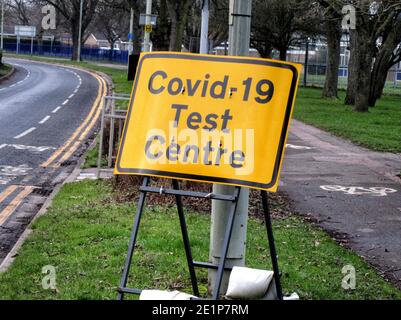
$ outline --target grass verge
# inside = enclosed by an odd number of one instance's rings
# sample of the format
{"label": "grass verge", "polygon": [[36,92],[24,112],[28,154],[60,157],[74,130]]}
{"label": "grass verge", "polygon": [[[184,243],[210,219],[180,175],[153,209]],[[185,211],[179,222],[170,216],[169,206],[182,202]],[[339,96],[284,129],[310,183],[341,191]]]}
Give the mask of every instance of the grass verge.
{"label": "grass verge", "polygon": [[0,67],[0,79],[4,76],[6,76],[11,70],[11,66],[4,64],[1,66]]}
{"label": "grass verge", "polygon": [[[24,244],[15,262],[7,272],[0,275],[0,299],[115,299],[134,215],[135,207],[131,204],[114,202],[114,195],[110,183],[102,181],[87,181],[65,185],[55,199],[47,214],[34,222],[33,233]],[[322,231],[299,218],[289,217],[274,220],[275,234],[283,277],[284,292],[298,292],[303,299],[401,299],[401,292],[384,280],[358,256],[339,246]],[[144,288],[174,289],[189,292],[190,288],[184,251],[179,231],[179,220],[173,208],[147,207],[145,213],[134,262],[133,274],[130,280],[131,285]],[[270,264],[264,225],[258,219],[251,219],[249,223],[247,265],[251,267],[268,269]],[[208,254],[210,216],[203,214],[188,213],[187,216],[190,236],[195,258],[199,260],[207,260]],[[357,272],[357,285],[355,290],[345,291],[341,286],[343,276],[342,269],[346,265],[353,265]],[[57,290],[43,290],[42,285],[42,268],[49,265],[56,267]],[[201,293],[205,295],[207,291],[207,275],[205,271],[199,271]]]}
{"label": "grass verge", "polygon": [[340,99],[324,99],[321,95],[321,90],[317,89],[310,89],[300,88],[296,106],[294,113],[294,118],[344,138],[348,139],[354,143],[374,150],[398,153],[401,152],[401,100],[399,96],[384,96],[378,102],[376,107],[370,109],[369,113],[358,113],[353,111],[351,106],[344,106],[345,92],[340,92]]}

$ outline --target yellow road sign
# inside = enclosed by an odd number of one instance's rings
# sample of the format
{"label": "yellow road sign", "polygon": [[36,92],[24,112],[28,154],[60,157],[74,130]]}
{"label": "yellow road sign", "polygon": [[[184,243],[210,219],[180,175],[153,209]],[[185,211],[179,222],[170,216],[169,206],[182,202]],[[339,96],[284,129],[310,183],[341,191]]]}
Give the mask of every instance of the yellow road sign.
{"label": "yellow road sign", "polygon": [[142,54],[140,60],[133,88],[130,105],[115,169],[115,174],[132,174],[165,177],[180,179],[241,186],[276,192],[290,123],[297,90],[301,66],[295,64],[263,59],[160,52]]}
{"label": "yellow road sign", "polygon": [[152,30],[152,25],[145,25],[145,32],[150,33],[151,33],[153,29]]}

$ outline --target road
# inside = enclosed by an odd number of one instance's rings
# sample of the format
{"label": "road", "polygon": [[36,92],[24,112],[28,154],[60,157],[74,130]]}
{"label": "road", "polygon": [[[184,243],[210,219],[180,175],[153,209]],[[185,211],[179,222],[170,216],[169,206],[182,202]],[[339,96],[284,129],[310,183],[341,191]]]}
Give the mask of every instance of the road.
{"label": "road", "polygon": [[40,207],[51,190],[65,178],[66,168],[71,167],[82,152],[86,142],[99,118],[101,98],[107,85],[99,77],[80,70],[47,64],[6,58],[6,63],[13,64],[17,71],[12,77],[0,83],[0,263]]}
{"label": "road", "polygon": [[364,257],[401,288],[401,179],[397,177],[401,168],[401,155],[369,151],[315,128],[293,120],[282,176],[282,186],[281,191],[287,193],[297,211],[312,218],[321,226],[345,245]]}

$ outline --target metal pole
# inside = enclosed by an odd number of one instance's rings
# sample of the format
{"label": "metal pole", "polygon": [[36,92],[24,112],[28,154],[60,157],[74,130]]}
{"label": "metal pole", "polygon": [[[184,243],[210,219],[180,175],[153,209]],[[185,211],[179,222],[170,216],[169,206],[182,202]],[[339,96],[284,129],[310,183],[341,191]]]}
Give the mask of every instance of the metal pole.
{"label": "metal pole", "polygon": [[83,11],[83,0],[81,0],[80,3],[80,12],[79,29],[79,35],[78,50],[78,54],[77,61],[80,62],[81,62],[81,51],[82,33],[82,29]]}
{"label": "metal pole", "polygon": [[[146,0],[146,14],[145,25],[151,25],[152,4],[152,0]],[[149,52],[151,51],[150,42],[150,31],[149,33],[146,29],[145,31],[144,40],[144,52]]]}
{"label": "metal pole", "polygon": [[134,24],[134,10],[132,7],[130,10],[130,23],[129,40],[129,55],[132,55],[133,53],[133,42]]}
{"label": "metal pole", "polygon": [[[249,56],[251,22],[252,0],[230,0],[230,15],[229,38],[229,55],[236,56]],[[246,240],[248,216],[249,198],[249,189],[243,188],[241,192],[236,212],[235,221],[230,246],[228,253],[226,267],[245,266],[245,260]],[[212,208],[211,244],[209,256],[210,260],[213,264],[219,264],[222,246],[228,220],[229,204],[218,201],[212,201]],[[222,185],[214,185],[213,190],[214,194],[234,194],[235,187],[231,187]],[[216,275],[216,270],[209,270],[209,286],[210,290],[215,287]],[[225,272],[222,285],[221,284],[220,293],[225,293],[227,289],[229,277],[229,272]]]}
{"label": "metal pole", "polygon": [[203,1],[202,12],[201,35],[200,40],[200,53],[203,54],[208,54],[209,52],[209,40],[208,36],[209,28],[209,0],[205,0]]}
{"label": "metal pole", "polygon": [[1,34],[0,47],[0,51],[3,51],[4,46],[3,45],[3,39],[4,35],[3,37],[4,31],[4,1],[6,0],[1,0]]}
{"label": "metal pole", "polygon": [[309,54],[309,37],[306,42],[305,60],[304,65],[304,87],[308,86],[307,85],[308,72]]}

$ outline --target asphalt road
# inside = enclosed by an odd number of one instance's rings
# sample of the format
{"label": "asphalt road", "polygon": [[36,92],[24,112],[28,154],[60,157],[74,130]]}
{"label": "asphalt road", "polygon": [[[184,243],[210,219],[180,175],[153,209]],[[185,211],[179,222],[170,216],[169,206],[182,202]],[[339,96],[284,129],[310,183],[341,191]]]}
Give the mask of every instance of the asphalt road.
{"label": "asphalt road", "polygon": [[47,64],[13,59],[5,59],[6,63],[14,65],[16,72],[12,77],[0,83],[0,261],[30,221],[35,213],[35,208],[23,206],[28,197],[36,197],[35,203],[40,207],[43,197],[52,190],[63,171],[81,153],[86,141],[97,122],[101,98],[103,94],[104,84],[100,79],[84,71]]}
{"label": "asphalt road", "polygon": [[282,175],[282,186],[281,191],[287,193],[297,211],[313,218],[321,226],[328,231],[338,240],[365,258],[401,288],[401,179],[397,177],[401,167],[401,155],[369,151],[310,126],[293,120]]}

